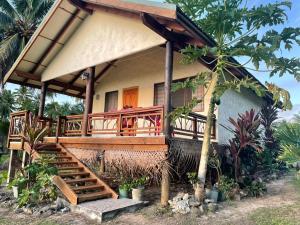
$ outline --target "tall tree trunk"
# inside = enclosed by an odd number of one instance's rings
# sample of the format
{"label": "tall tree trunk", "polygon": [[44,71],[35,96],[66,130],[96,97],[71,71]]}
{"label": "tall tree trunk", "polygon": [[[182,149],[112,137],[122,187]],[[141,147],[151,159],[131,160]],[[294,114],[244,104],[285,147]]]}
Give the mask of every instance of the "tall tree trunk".
{"label": "tall tree trunk", "polygon": [[198,177],[200,180],[202,184],[203,193],[204,191],[204,186],[206,177],[208,160],[209,155],[209,151],[211,140],[211,133],[214,117],[215,102],[213,96],[215,89],[217,85],[218,77],[218,73],[214,72],[211,80],[210,85],[207,91],[207,94],[210,98],[210,102],[208,111],[207,116],[207,121],[205,127],[203,141],[201,152],[199,169],[198,172]]}

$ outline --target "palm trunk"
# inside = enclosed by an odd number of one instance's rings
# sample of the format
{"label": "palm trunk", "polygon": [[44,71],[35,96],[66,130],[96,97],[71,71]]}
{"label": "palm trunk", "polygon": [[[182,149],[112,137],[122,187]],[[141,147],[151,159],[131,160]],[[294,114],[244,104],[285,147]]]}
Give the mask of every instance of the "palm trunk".
{"label": "palm trunk", "polygon": [[215,89],[217,85],[218,77],[218,73],[214,72],[212,76],[211,82],[207,92],[207,95],[211,97],[210,101],[209,108],[207,116],[207,121],[204,132],[203,142],[201,151],[200,162],[198,173],[198,177],[200,180],[202,185],[203,193],[204,191],[204,186],[206,178],[207,168],[211,138],[211,132],[214,118],[214,114],[215,104],[213,96]]}

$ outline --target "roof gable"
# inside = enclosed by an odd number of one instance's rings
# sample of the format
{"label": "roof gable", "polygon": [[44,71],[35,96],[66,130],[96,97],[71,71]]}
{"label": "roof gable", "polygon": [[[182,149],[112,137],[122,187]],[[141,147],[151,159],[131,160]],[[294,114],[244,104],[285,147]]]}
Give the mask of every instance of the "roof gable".
{"label": "roof gable", "polygon": [[47,67],[42,76],[42,81],[46,81],[90,67],[114,60],[120,58],[163,44],[166,40],[148,28],[139,20],[123,17],[119,15],[103,12],[99,12],[95,11],[91,16],[87,17],[80,27],[76,31]]}

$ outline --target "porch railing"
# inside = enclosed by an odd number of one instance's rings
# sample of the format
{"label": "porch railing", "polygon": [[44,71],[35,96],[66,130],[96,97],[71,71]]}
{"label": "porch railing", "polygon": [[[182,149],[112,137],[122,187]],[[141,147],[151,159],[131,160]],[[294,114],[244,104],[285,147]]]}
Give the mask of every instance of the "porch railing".
{"label": "porch railing", "polygon": [[[7,143],[9,147],[10,142],[14,141],[17,142],[24,142],[24,137],[26,126],[30,116],[30,111],[21,111],[17,112],[11,113],[10,118],[10,123],[8,135],[8,141]],[[50,136],[55,136],[56,125],[56,121],[53,121],[52,119],[44,117],[39,117],[38,119],[37,126],[41,128],[45,128],[46,126],[49,130],[47,135]]]}
{"label": "porch railing", "polygon": [[[87,134],[94,136],[154,136],[163,135],[164,111],[162,106],[156,106],[158,107],[140,108],[104,113],[94,113],[88,115],[88,125]],[[57,121],[47,118],[39,118],[39,126],[45,127],[49,128],[48,136],[54,136],[58,137],[69,136],[81,136],[82,132],[83,115],[72,115],[59,117]],[[172,136],[193,139],[203,138],[206,121],[206,117],[195,113],[190,113],[188,116],[182,115],[177,120],[172,123]],[[21,141],[25,130],[26,122],[29,117],[29,111],[22,111],[20,112],[12,113],[10,119],[10,126],[9,130],[8,141],[18,140]],[[216,120],[214,120],[212,132],[211,134],[212,138],[216,138]]]}
{"label": "porch railing", "polygon": [[[149,108],[132,109],[114,112],[89,114],[88,119],[88,128],[87,133],[91,135],[103,135],[126,136],[137,136],[142,135],[153,136],[162,134],[163,128],[163,107],[153,107]],[[59,127],[58,136],[76,136],[81,135],[82,129],[83,115],[76,115],[72,116],[61,117],[58,121]]]}
{"label": "porch railing", "polygon": [[[173,122],[173,130],[174,136],[185,136],[190,137],[194,139],[202,138],[204,135],[204,131],[207,119],[205,116],[194,113],[189,113],[189,115],[182,115]],[[216,137],[216,119],[214,119],[211,133],[211,137],[214,138]]]}

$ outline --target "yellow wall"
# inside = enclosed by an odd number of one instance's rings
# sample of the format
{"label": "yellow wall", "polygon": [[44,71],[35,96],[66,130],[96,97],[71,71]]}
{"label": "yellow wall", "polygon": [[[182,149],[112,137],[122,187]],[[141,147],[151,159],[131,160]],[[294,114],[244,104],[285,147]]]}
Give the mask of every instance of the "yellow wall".
{"label": "yellow wall", "polygon": [[[164,82],[165,52],[165,48],[156,47],[151,49],[119,60],[112,69],[110,69],[104,77],[98,81],[98,85],[96,85],[94,99],[93,112],[104,112],[104,107],[105,93],[108,92],[117,90],[119,92],[118,99],[118,106],[120,110],[122,107],[122,101],[123,89],[126,88],[139,86],[138,107],[148,107],[153,106],[154,100],[154,84],[157,83]],[[208,70],[204,66],[199,63],[196,63],[192,65],[183,65],[181,62],[181,55],[175,52],[174,61],[174,71],[173,80],[193,76],[202,71]],[[208,103],[205,103],[205,111]],[[206,102],[208,99],[206,95]]]}
{"label": "yellow wall", "polygon": [[165,43],[165,39],[158,35],[148,28],[139,20],[125,17],[118,15],[95,11],[92,15],[87,17],[82,24],[68,41],[42,74],[42,81],[46,81],[52,79],[93,66],[142,51],[159,45]]}

